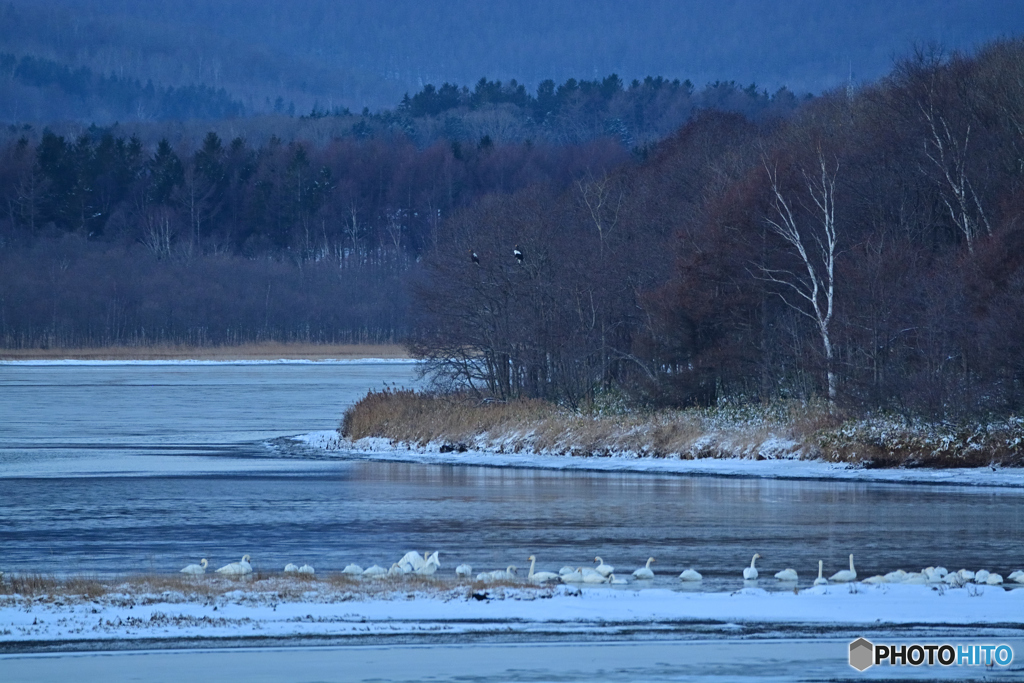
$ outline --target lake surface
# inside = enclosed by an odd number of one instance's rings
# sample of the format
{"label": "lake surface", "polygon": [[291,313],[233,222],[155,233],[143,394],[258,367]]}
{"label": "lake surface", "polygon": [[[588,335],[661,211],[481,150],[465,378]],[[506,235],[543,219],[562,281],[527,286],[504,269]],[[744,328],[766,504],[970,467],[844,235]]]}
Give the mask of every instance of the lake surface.
{"label": "lake surface", "polygon": [[408,550],[440,550],[444,574],[463,561],[480,570],[516,565],[525,574],[528,554],[538,555],[538,570],[591,564],[596,555],[629,573],[653,555],[659,584],[684,588],[674,577],[691,566],[705,574],[701,591],[741,588],[740,572],[755,551],[761,553],[762,587],[774,588],[773,572],[788,566],[800,571],[802,585],[810,584],[821,558],[828,574],[844,567],[852,551],[861,575],[942,564],[949,569],[985,567],[1005,573],[1024,564],[1024,495],[1014,490],[581,472],[389,463],[331,457],[298,446],[282,447],[277,437],[336,427],[345,407],[384,382],[412,386],[416,368],[407,364],[316,363],[312,364],[170,365],[0,365],[0,562],[4,571],[124,573],[172,571],[206,556],[215,567],[249,553],[256,569],[277,570],[287,562],[310,563],[320,571],[339,570],[349,563],[389,565]]}

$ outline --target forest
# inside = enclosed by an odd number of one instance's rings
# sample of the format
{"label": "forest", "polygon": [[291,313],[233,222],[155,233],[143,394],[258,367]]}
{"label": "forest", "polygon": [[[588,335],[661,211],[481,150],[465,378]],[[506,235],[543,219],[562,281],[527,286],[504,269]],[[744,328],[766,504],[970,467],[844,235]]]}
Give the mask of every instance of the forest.
{"label": "forest", "polygon": [[510,194],[489,196],[441,224],[416,291],[414,349],[430,363],[440,385],[501,398],[540,397],[579,409],[612,392],[642,406],[714,405],[717,401],[819,397],[833,403],[933,417],[1012,413],[1021,409],[1024,374],[1024,41],[995,42],[974,55],[919,52],[870,87],[836,90],[803,105],[793,116],[759,122],[734,114],[707,110],[661,144],[645,163],[579,177],[562,189],[537,184]]}
{"label": "forest", "polygon": [[426,85],[387,111],[354,115],[345,109],[194,124],[158,121],[86,128],[10,126],[0,146],[0,343],[5,348],[172,344],[211,345],[261,341],[404,342],[427,363],[437,385],[501,400],[536,396],[577,410],[613,396],[643,407],[710,405],[723,399],[817,398],[852,407],[947,417],[1019,412],[1024,385],[1024,41],[1002,39],[971,54],[920,49],[877,82],[803,98],[720,82],[702,88],[657,77],[625,84],[616,75],[591,80],[543,81],[533,93],[516,81],[479,80],[474,86]]}

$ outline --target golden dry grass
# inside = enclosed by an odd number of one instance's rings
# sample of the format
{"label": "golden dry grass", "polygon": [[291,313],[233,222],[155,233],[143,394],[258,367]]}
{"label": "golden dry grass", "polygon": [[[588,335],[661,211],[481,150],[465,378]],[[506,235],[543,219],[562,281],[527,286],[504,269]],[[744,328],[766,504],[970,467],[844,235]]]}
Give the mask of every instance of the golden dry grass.
{"label": "golden dry grass", "polygon": [[642,414],[632,413],[597,416],[576,414],[540,400],[485,402],[467,395],[430,395],[401,389],[370,393],[346,412],[340,429],[343,436],[352,439],[375,437],[422,446],[433,443],[447,450],[473,449],[503,453],[536,452],[588,457],[628,454],[643,457],[669,457],[686,459],[740,457],[759,459],[800,457],[861,464],[870,467],[977,467],[989,465],[1024,466],[1024,418],[1010,418],[989,423],[957,426],[883,418],[848,418],[822,402],[783,401],[766,404],[739,404]]}
{"label": "golden dry grass", "polygon": [[804,443],[815,428],[838,421],[823,407],[804,404],[778,404],[765,408],[668,411],[649,414],[622,414],[603,416],[580,415],[540,400],[487,402],[465,395],[428,395],[406,390],[387,390],[368,394],[346,412],[340,430],[349,439],[376,437],[423,446],[429,443],[441,443],[446,448],[474,448],[504,452],[544,452],[586,457],[628,453],[649,457],[784,457],[786,452],[768,453],[766,443]]}
{"label": "golden dry grass", "polygon": [[[152,574],[105,578],[88,575],[61,576],[38,574],[17,574],[0,580],[0,599],[51,602],[131,601],[143,604],[217,599],[229,594],[229,599],[287,601],[366,599],[415,594],[423,595],[448,594],[453,590],[469,594],[476,591],[515,589],[537,590],[545,588],[522,581],[504,581],[487,583],[464,581],[448,575],[423,576],[407,575],[360,578],[338,573],[326,573],[319,575],[284,574],[280,572],[255,572],[247,577],[231,578],[208,574],[197,576]],[[245,591],[245,596],[239,597],[238,590]]]}
{"label": "golden dry grass", "polygon": [[306,360],[376,358],[410,358],[407,350],[399,345],[353,344],[349,345],[265,343],[233,346],[217,346],[203,347],[166,345],[146,346],[118,346],[98,348],[0,349],[0,360],[241,360],[270,360],[283,359]]}

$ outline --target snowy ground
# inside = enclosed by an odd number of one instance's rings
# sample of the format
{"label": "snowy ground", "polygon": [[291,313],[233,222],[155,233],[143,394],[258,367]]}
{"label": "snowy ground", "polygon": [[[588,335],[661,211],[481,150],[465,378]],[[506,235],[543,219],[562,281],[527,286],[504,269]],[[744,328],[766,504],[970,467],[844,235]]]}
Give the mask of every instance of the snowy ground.
{"label": "snowy ground", "polygon": [[354,442],[341,438],[335,430],[328,430],[296,436],[291,440],[313,448],[337,452],[339,458],[369,459],[430,464],[456,464],[485,466],[690,475],[877,482],[915,484],[955,485],[1024,488],[1024,469],[1003,468],[909,469],[867,469],[844,463],[831,463],[813,460],[783,459],[709,458],[695,460],[643,457],[631,453],[606,457],[581,457],[528,453],[499,453],[475,450],[441,453],[439,443],[433,443],[420,447],[410,444],[396,444],[386,439],[366,438]]}
{"label": "snowy ground", "polygon": [[911,585],[830,585],[795,591],[770,591],[753,586],[729,593],[695,593],[656,588],[585,586],[468,588],[443,584],[437,587],[369,593],[319,582],[309,583],[306,592],[290,592],[288,599],[272,587],[276,580],[265,580],[217,595],[187,594],[182,591],[111,593],[96,598],[7,596],[0,599],[0,650],[8,652],[78,642],[91,648],[125,640],[344,638],[353,639],[429,636],[460,640],[467,636],[594,638],[640,637],[736,637],[758,632],[813,633],[843,627],[897,631],[909,627],[965,627],[972,635],[982,628],[1018,635],[1024,626],[1024,588],[1009,589],[987,586],[950,589]]}

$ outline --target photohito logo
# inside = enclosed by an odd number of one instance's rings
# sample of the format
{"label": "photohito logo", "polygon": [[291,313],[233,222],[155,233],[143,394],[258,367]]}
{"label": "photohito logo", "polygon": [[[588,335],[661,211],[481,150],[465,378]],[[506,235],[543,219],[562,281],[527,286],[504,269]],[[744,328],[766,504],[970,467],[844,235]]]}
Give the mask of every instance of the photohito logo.
{"label": "photohito logo", "polygon": [[941,644],[914,644],[902,645],[874,644],[863,637],[849,643],[849,665],[862,672],[874,665],[907,666],[937,665],[944,666],[1009,666],[1013,660],[1013,649],[1007,644],[979,644],[963,645]]}

